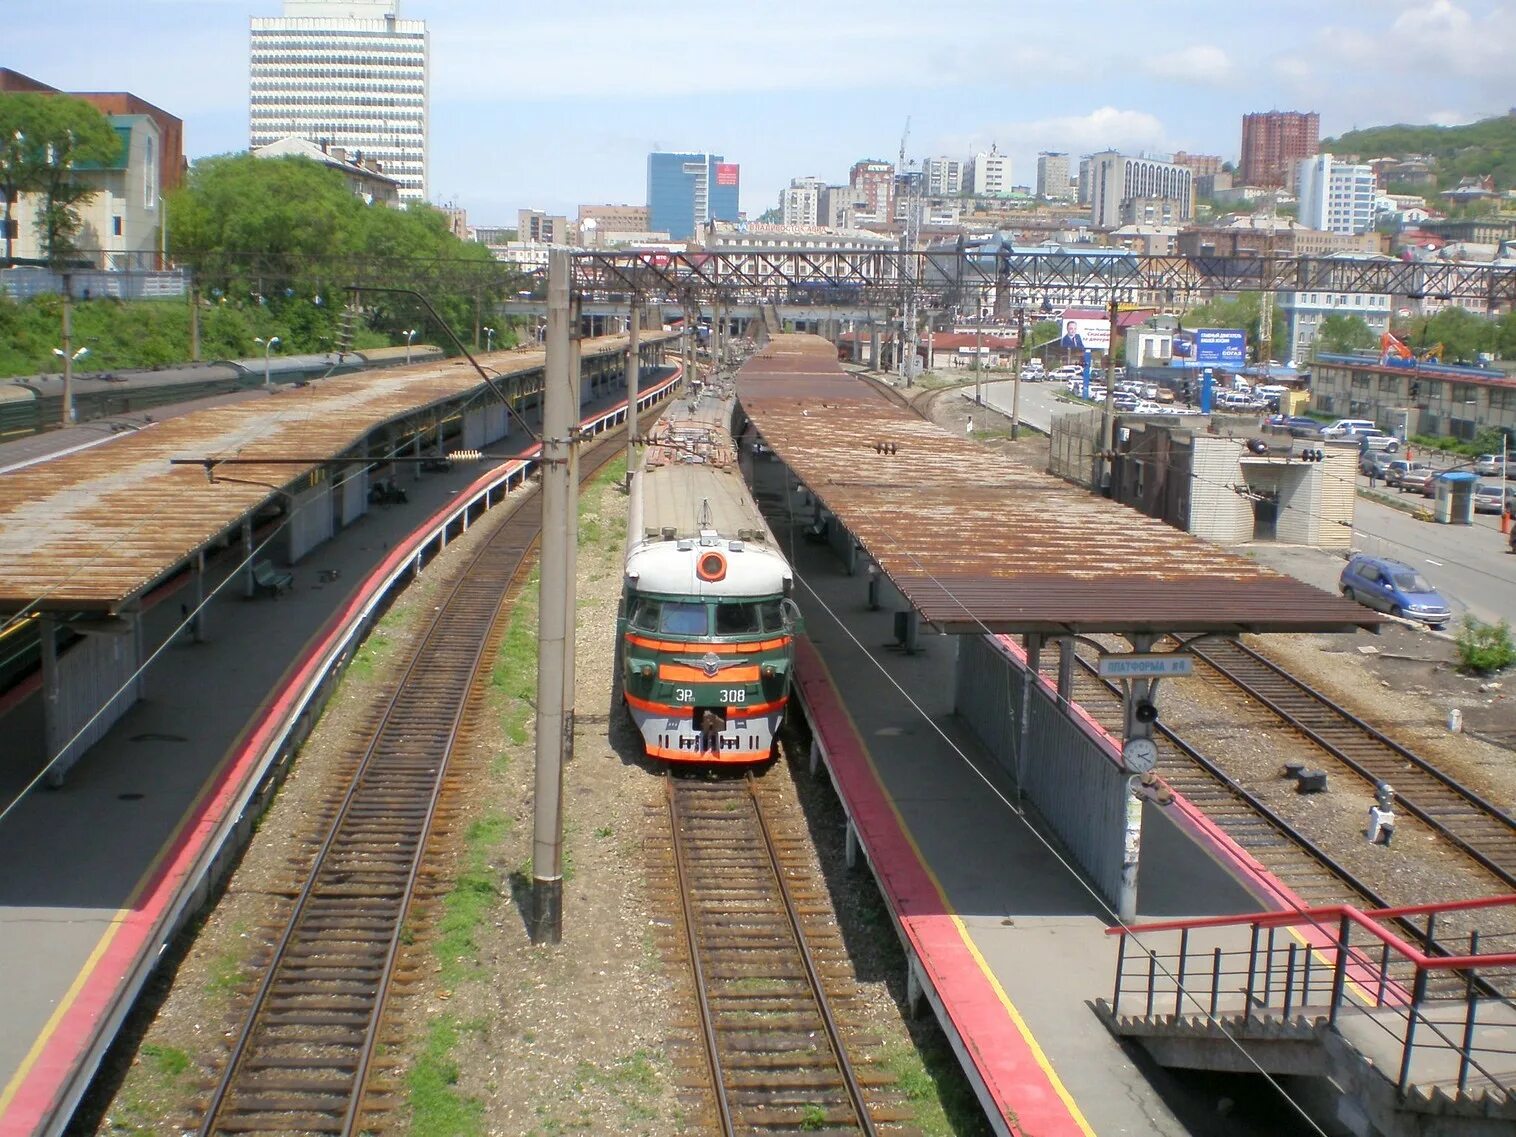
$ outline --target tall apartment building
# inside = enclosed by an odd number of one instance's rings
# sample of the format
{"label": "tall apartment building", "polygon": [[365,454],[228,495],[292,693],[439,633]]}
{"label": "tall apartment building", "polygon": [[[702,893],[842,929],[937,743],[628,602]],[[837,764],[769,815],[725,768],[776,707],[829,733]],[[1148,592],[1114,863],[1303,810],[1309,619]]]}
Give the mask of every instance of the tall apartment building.
{"label": "tall apartment building", "polygon": [[[1067,198],[1070,181],[1069,157],[1067,153],[1055,152],[1044,152],[1037,155],[1036,196],[1044,200],[1062,200]],[[1082,196],[1080,202],[1085,200]]]}
{"label": "tall apartment building", "polygon": [[826,228],[843,229],[854,227],[856,214],[864,209],[866,202],[851,185],[829,185],[822,188],[818,209],[818,223]]}
{"label": "tall apartment building", "polygon": [[965,190],[975,195],[986,196],[996,196],[1008,194],[1012,187],[1012,169],[1010,156],[999,153],[993,145],[990,151],[977,153],[966,163]]}
{"label": "tall apartment building", "polygon": [[586,221],[593,221],[592,227],[603,232],[627,232],[640,233],[650,230],[648,207],[643,205],[597,204],[581,204],[578,208],[578,223],[582,229]]}
{"label": "tall apartment building", "polygon": [[647,182],[649,225],[652,230],[667,232],[672,240],[692,240],[711,220],[734,221],[739,220],[740,167],[736,164],[725,162],[722,156],[704,153],[653,152],[648,157]]}
{"label": "tall apartment building", "polygon": [[939,196],[952,196],[961,193],[964,187],[965,173],[965,163],[960,160],[943,157],[934,157],[926,160],[925,169],[925,192],[930,195]]}
{"label": "tall apartment building", "polygon": [[566,216],[548,214],[544,211],[525,209],[518,210],[517,231],[517,240],[521,242],[556,245],[572,245],[577,243],[577,234]]}
{"label": "tall apartment building", "polygon": [[1371,166],[1349,164],[1338,161],[1329,153],[1322,153],[1299,162],[1296,178],[1299,220],[1307,227],[1345,235],[1363,234],[1373,230],[1376,218],[1376,183]]}
{"label": "tall apartment building", "polygon": [[895,172],[893,163],[876,160],[862,160],[854,164],[850,171],[849,186],[855,191],[863,205],[858,215],[858,220],[887,221],[893,216]]}
{"label": "tall apartment building", "polygon": [[251,19],[250,146],[257,149],[289,135],[379,162],[384,172],[398,181],[402,201],[427,199],[429,37],[424,21],[399,19],[398,0],[284,0],[283,16]]}
{"label": "tall apartment building", "polygon": [[783,224],[787,226],[815,226],[820,224],[821,200],[826,187],[822,180],[814,177],[792,179],[790,186],[780,192],[780,205]]}
{"label": "tall apartment building", "polygon": [[1319,114],[1315,112],[1271,112],[1244,115],[1242,123],[1241,158],[1238,173],[1242,184],[1247,186],[1295,188],[1294,181],[1300,161],[1316,154],[1319,149]]}
{"label": "tall apartment building", "polygon": [[1190,220],[1193,214],[1194,197],[1193,174],[1189,168],[1172,163],[1124,156],[1114,151],[1106,151],[1090,156],[1081,167],[1081,184],[1088,180],[1092,227],[1112,230],[1122,224],[1123,204],[1142,199],[1149,209],[1152,203],[1165,200],[1176,203],[1172,215],[1175,223],[1181,224]]}

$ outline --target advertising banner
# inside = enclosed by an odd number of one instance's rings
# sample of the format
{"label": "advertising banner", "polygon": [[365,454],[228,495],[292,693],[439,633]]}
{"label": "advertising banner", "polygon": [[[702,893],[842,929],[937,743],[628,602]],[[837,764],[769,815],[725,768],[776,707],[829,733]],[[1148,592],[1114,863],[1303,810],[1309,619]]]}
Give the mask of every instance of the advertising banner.
{"label": "advertising banner", "polygon": [[716,184],[724,186],[737,186],[739,182],[739,165],[734,163],[717,163],[716,168]]}
{"label": "advertising banner", "polygon": [[1062,337],[1060,342],[1063,347],[1075,350],[1087,350],[1103,354],[1110,350],[1110,328],[1109,321],[1105,319],[1066,318],[1062,320]]}
{"label": "advertising banner", "polygon": [[1194,359],[1197,363],[1218,365],[1229,368],[1242,368],[1246,362],[1246,340],[1244,331],[1239,329],[1197,329],[1194,334]]}

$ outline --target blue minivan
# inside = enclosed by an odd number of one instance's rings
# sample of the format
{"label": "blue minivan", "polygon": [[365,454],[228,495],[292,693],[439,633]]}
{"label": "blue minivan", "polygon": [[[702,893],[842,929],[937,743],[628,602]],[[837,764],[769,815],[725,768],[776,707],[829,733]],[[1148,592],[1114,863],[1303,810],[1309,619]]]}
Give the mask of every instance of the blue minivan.
{"label": "blue minivan", "polygon": [[1437,631],[1445,626],[1452,616],[1448,603],[1417,570],[1401,562],[1381,557],[1359,555],[1351,558],[1340,575],[1340,589],[1345,598],[1396,616],[1424,623]]}

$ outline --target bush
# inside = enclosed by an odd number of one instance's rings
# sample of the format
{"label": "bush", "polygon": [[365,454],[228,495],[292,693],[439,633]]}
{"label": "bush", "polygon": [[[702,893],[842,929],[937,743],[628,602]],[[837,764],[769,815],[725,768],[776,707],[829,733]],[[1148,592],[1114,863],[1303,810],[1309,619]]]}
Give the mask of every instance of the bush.
{"label": "bush", "polygon": [[1516,645],[1512,641],[1509,624],[1504,620],[1492,625],[1466,615],[1460,624],[1456,637],[1456,644],[1462,668],[1475,673],[1486,674],[1500,670],[1516,661]]}

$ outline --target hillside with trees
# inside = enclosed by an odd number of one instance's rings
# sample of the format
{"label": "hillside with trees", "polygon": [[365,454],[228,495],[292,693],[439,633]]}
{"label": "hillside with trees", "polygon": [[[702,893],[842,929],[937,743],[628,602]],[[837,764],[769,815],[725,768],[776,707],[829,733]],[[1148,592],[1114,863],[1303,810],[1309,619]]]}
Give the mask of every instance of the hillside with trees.
{"label": "hillside with trees", "polygon": [[1460,126],[1396,125],[1357,130],[1321,142],[1321,149],[1340,156],[1355,155],[1363,160],[1381,157],[1427,156],[1436,160],[1439,189],[1452,188],[1463,178],[1493,175],[1497,188],[1503,190],[1516,186],[1516,114],[1508,114]]}

